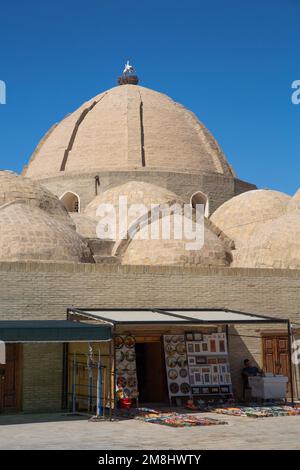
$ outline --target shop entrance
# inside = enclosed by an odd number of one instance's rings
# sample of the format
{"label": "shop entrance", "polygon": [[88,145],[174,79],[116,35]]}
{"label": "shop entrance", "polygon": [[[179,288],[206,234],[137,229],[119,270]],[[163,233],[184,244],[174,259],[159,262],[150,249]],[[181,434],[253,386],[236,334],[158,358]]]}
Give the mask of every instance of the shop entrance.
{"label": "shop entrance", "polygon": [[139,393],[139,399],[140,403],[168,403],[168,398],[167,383],[166,379],[165,364],[163,346],[160,339],[154,342],[137,342],[135,346],[136,354],[136,364]]}
{"label": "shop entrance", "polygon": [[270,372],[274,374],[281,374],[288,377],[288,387],[287,391],[289,397],[291,393],[291,387],[289,359],[289,347],[288,336],[285,334],[280,335],[274,334],[270,334],[262,337],[263,345],[263,367],[266,372]]}
{"label": "shop entrance", "polygon": [[19,410],[20,406],[20,346],[17,344],[6,344],[6,365],[0,365],[0,412],[7,411],[15,411]]}

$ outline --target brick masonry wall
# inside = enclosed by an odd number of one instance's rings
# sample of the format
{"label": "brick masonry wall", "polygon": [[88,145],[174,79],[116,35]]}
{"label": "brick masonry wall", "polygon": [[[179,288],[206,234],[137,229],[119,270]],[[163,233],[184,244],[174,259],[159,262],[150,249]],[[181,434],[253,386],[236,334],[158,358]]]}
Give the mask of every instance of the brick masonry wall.
{"label": "brick masonry wall", "polygon": [[[17,263],[1,262],[0,267],[0,296],[1,302],[0,319],[65,319],[66,307],[146,307],[225,308],[290,319],[294,322],[300,322],[300,270],[282,270],[227,268],[195,268],[87,265],[60,263]],[[61,376],[62,356],[60,350],[53,351],[52,346],[31,345],[25,346],[24,359],[24,409],[32,409],[39,406],[36,394],[30,389],[31,377],[35,385],[41,368],[45,377],[37,388],[37,395],[48,396],[53,393],[50,403],[55,407],[61,401],[61,390],[59,382]],[[261,364],[261,338],[246,338],[230,337],[230,345],[232,365],[236,376],[235,383],[238,389],[240,382],[240,372],[242,361],[246,355],[252,357]],[[251,330],[252,327],[237,327],[237,331]],[[39,354],[34,353],[41,347]],[[269,325],[261,328],[269,329]]]}
{"label": "brick masonry wall", "polygon": [[23,344],[23,365],[22,394],[23,410],[27,412],[32,411],[36,412],[39,411],[44,412],[49,411],[60,410],[62,403],[62,379],[63,373],[62,368],[63,364],[62,357],[62,344],[52,343],[39,343],[35,344]]}
{"label": "brick masonry wall", "polygon": [[81,210],[84,210],[87,205],[92,201],[95,196],[95,175],[99,175],[100,179],[100,187],[97,189],[99,194],[112,187],[118,186],[129,181],[142,181],[160,186],[174,192],[183,198],[186,202],[190,202],[190,197],[197,191],[202,191],[208,196],[210,203],[210,210],[211,214],[215,210],[223,203],[237,194],[256,188],[256,186],[230,177],[226,177],[219,175],[209,175],[177,172],[160,171],[153,169],[151,171],[147,170],[125,171],[103,171],[82,175],[83,174],[63,175],[60,177],[47,178],[40,181],[46,187],[60,198],[67,191],[72,191],[79,195]]}

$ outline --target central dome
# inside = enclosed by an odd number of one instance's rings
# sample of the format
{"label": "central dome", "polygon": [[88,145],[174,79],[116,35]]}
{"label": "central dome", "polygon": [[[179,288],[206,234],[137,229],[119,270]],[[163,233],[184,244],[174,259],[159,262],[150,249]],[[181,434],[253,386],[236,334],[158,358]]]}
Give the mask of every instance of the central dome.
{"label": "central dome", "polygon": [[109,90],[84,103],[80,108],[52,127],[38,145],[24,173],[28,177],[39,179],[66,174],[78,174],[107,170],[137,170],[141,168],[174,171],[187,171],[202,174],[215,174],[234,177],[233,172],[217,142],[205,127],[193,113],[163,94],[143,87],[132,85],[123,85]]}

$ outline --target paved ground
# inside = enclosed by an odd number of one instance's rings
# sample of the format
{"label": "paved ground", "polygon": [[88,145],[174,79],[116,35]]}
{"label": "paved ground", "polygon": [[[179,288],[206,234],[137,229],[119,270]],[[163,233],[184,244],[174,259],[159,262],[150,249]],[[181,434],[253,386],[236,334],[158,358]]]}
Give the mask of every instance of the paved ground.
{"label": "paved ground", "polygon": [[186,428],[174,428],[132,420],[125,420],[114,422],[90,422],[85,418],[71,418],[61,414],[49,415],[28,415],[0,416],[0,449],[96,449],[100,450],[147,449],[271,449],[300,449],[300,416],[265,418],[252,418],[217,415],[213,413],[206,413],[202,415],[226,420],[229,425],[219,426],[209,426]]}

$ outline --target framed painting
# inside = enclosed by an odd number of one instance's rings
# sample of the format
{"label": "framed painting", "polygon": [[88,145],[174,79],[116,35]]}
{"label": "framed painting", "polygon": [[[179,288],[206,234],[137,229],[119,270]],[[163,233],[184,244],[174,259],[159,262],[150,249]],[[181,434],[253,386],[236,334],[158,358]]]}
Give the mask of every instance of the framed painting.
{"label": "framed painting", "polygon": [[196,364],[196,360],[194,356],[188,356],[188,365],[191,366],[195,365]]}
{"label": "framed painting", "polygon": [[206,364],[208,362],[206,357],[202,356],[197,356],[196,359],[196,364]]}

